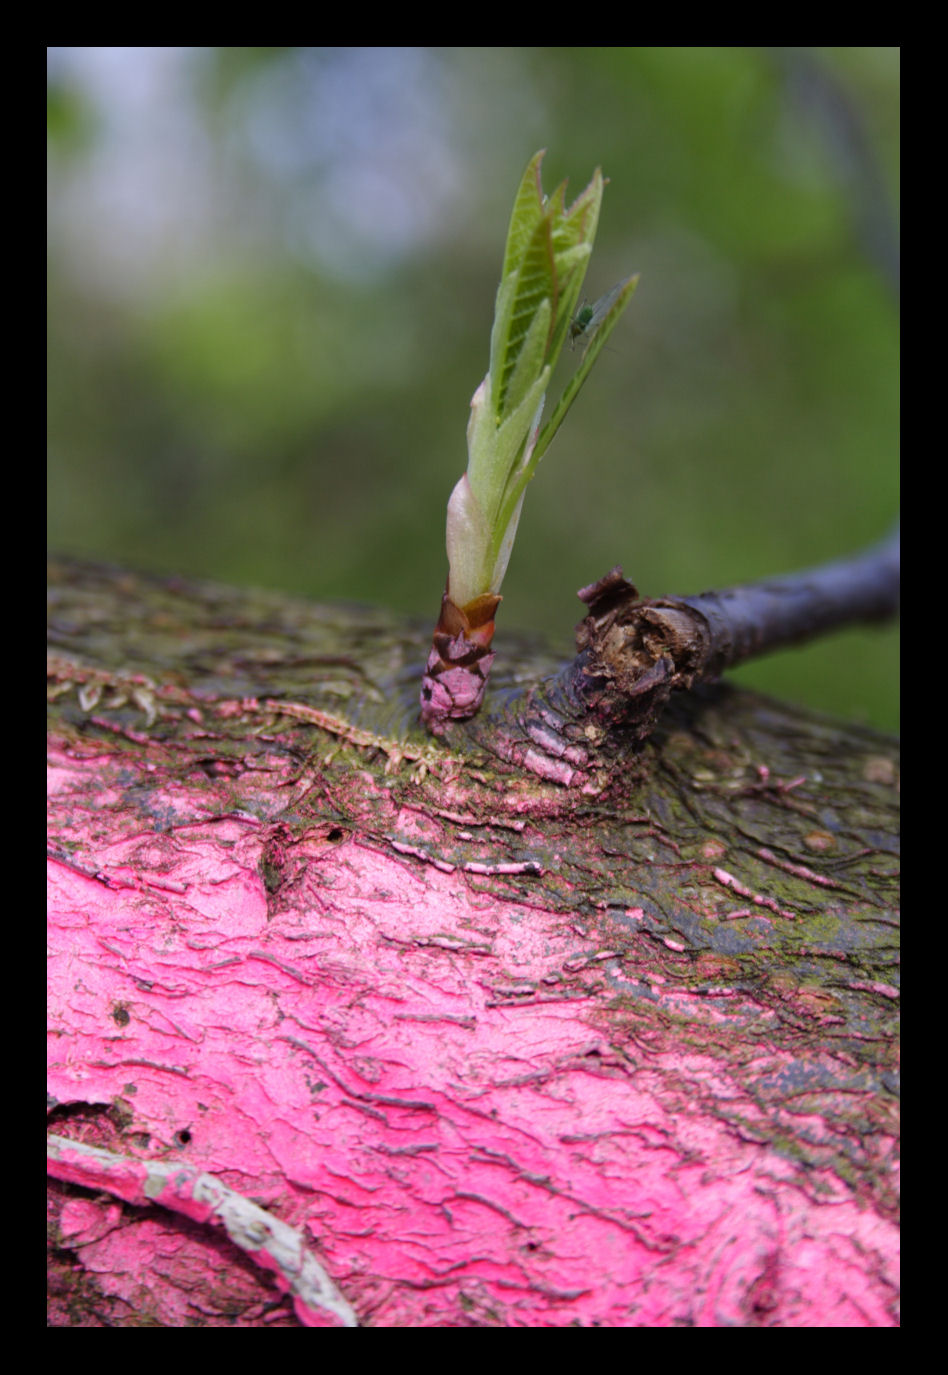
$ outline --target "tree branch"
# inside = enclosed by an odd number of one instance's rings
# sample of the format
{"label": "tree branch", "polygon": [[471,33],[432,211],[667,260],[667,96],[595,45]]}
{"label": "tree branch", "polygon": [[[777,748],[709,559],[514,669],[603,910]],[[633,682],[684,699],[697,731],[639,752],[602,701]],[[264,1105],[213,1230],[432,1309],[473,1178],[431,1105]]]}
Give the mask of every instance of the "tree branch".
{"label": "tree branch", "polygon": [[772,57],[785,76],[787,94],[802,115],[811,121],[820,137],[821,145],[846,193],[854,231],[869,262],[878,270],[897,302],[900,298],[900,240],[897,213],[880,158],[867,128],[865,116],[829,67],[805,49],[787,47],[771,49]]}
{"label": "tree branch", "polygon": [[619,733],[626,748],[647,739],[672,693],[718,677],[726,669],[765,653],[851,624],[891,619],[899,612],[900,536],[898,529],[883,542],[858,555],[787,576],[691,597],[641,598],[618,566],[578,594],[590,609],[577,630],[577,657],[557,674],[526,694],[509,695],[488,717],[478,734],[481,742],[513,762],[560,783],[575,787],[595,766],[597,748]]}

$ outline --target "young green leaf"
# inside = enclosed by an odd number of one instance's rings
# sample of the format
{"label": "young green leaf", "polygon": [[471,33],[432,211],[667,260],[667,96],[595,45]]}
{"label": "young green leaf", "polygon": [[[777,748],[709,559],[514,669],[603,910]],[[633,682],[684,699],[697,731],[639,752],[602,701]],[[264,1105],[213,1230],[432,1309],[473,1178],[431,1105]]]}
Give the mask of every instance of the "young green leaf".
{"label": "young green leaf", "polygon": [[[489,371],[472,399],[468,432],[468,467],[449,500],[446,539],[449,564],[448,582],[422,688],[422,717],[433,731],[444,730],[447,721],[471,716],[480,705],[490,664],[493,621],[527,486],[593,362],[632,295],[634,278],[622,283],[593,307],[577,314],[577,306],[595,238],[604,187],[599,169],[571,206],[566,207],[565,181],[547,198],[541,184],[542,150],[528,164],[517,192],[509,227],[491,337]],[[580,365],[544,430],[540,429],[547,387],[564,344],[582,336],[585,346]]]}

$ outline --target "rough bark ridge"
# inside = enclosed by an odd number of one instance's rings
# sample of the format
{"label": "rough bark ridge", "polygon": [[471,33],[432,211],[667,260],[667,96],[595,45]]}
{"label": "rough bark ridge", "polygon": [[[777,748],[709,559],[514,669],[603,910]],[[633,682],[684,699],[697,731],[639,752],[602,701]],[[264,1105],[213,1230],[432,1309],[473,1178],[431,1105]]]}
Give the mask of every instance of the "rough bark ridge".
{"label": "rough bark ridge", "polygon": [[[364,610],[319,608],[279,598],[60,562],[50,572],[50,1128],[61,1139],[52,1149],[52,1323],[57,1325],[335,1325],[351,1311],[362,1325],[892,1325],[897,1314],[897,755],[895,741],[722,687],[673,700],[653,737],[588,789],[567,789],[502,763],[465,727],[434,743],[413,719],[429,633]],[[554,671],[547,654],[504,651],[508,687]]]}

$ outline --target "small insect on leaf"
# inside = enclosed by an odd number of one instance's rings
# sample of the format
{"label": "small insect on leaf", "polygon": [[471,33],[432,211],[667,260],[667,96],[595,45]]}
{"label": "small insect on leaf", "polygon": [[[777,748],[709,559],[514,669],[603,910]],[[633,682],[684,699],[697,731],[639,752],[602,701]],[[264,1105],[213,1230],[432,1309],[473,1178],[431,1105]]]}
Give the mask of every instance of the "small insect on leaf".
{"label": "small insect on leaf", "polygon": [[582,340],[588,346],[627,283],[627,279],[617,284],[591,305],[583,303],[571,322],[569,329],[569,339],[570,347],[575,349],[578,341]]}
{"label": "small insect on leaf", "polygon": [[595,307],[584,302],[573,318],[569,328],[569,340],[571,348],[575,348],[577,340],[586,332],[593,318]]}

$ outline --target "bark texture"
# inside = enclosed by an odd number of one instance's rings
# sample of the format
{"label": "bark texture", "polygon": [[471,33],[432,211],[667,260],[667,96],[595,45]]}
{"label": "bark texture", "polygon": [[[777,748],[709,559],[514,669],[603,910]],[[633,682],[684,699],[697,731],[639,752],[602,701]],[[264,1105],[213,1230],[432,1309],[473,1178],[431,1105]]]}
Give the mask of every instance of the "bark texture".
{"label": "bark texture", "polygon": [[[897,1322],[897,750],[895,741],[722,686],[673,698],[652,737],[569,788],[497,758],[482,720],[434,742],[417,721],[417,691],[431,631],[358,608],[323,608],[270,596],[59,561],[50,570],[50,926],[51,1322],[55,1325],[331,1326],[353,1319],[366,1326],[887,1326]],[[486,706],[502,713],[504,692],[551,675],[557,665],[540,646],[506,649]]]}

